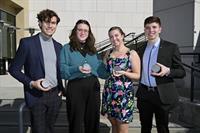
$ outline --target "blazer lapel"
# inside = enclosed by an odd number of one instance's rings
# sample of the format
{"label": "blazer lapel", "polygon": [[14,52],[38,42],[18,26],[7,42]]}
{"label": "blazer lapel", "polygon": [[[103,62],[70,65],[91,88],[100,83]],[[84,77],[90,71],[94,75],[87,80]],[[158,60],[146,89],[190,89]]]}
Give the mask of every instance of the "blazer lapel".
{"label": "blazer lapel", "polygon": [[161,39],[158,53],[157,62],[160,62],[162,59],[163,54],[167,53],[166,52],[166,49],[164,47],[164,41]]}

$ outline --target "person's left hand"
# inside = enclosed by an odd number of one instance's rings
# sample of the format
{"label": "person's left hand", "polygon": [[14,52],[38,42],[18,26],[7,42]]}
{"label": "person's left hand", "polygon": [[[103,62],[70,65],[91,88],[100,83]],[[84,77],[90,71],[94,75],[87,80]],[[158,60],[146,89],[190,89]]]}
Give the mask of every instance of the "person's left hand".
{"label": "person's left hand", "polygon": [[153,76],[158,76],[163,77],[164,76],[168,76],[170,72],[170,68],[163,65],[164,64],[156,63],[159,67],[160,66],[161,71],[159,73],[153,72],[150,74]]}
{"label": "person's left hand", "polygon": [[58,96],[62,96],[63,94],[61,90],[58,94]]}
{"label": "person's left hand", "polygon": [[84,67],[83,66],[79,66],[79,69],[82,73],[87,74],[91,73],[91,69],[84,69]]}
{"label": "person's left hand", "polygon": [[125,74],[125,71],[121,70],[122,71],[116,71],[114,69],[112,74],[117,77],[118,77]]}

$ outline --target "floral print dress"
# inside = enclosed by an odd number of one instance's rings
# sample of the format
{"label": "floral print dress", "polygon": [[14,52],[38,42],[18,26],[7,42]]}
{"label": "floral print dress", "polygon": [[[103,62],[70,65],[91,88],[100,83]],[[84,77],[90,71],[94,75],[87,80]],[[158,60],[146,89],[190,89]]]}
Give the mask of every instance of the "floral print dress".
{"label": "floral print dress", "polygon": [[[132,80],[126,77],[127,76],[122,76],[116,77],[111,74],[105,83],[102,98],[102,108],[101,113],[103,114],[107,114],[109,118],[110,117],[116,118],[118,120],[127,123],[132,122],[133,117],[134,103],[134,93]],[[129,59],[130,55],[130,52],[125,53],[127,54],[121,56],[117,58],[113,58],[109,56],[107,60],[107,68],[110,73],[112,73],[114,67],[117,66],[119,67],[123,70],[131,69],[131,64]]]}

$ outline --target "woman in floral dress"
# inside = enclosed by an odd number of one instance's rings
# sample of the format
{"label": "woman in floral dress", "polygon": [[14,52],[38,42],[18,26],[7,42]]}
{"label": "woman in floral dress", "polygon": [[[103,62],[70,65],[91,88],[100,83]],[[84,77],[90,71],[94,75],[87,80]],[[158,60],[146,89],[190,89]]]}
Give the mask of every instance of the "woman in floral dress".
{"label": "woman in floral dress", "polygon": [[107,79],[105,83],[102,100],[102,109],[101,113],[106,116],[107,116],[110,121],[112,125],[112,133],[128,133],[128,125],[130,121],[131,123],[133,118],[134,100],[133,80],[138,80],[140,77],[140,59],[136,52],[133,50],[131,50],[124,45],[124,38],[125,34],[124,33],[120,27],[115,26],[109,29],[108,34],[111,42],[113,46],[112,50],[107,52],[107,53],[104,60],[107,65],[107,68],[110,73],[110,75]]}

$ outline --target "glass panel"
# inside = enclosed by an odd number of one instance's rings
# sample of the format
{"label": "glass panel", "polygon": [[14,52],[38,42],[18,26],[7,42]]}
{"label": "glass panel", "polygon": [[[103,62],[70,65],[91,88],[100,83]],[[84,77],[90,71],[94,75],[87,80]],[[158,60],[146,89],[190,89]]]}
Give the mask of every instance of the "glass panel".
{"label": "glass panel", "polygon": [[16,49],[16,33],[15,28],[12,27],[15,26],[15,16],[12,15],[0,10],[0,15],[1,25],[3,26],[1,26],[0,45],[0,58],[8,59],[12,59],[14,57]]}
{"label": "glass panel", "polygon": [[16,32],[14,26],[15,28],[15,16],[12,15],[5,12],[1,10],[0,11],[0,75],[2,75],[6,74],[6,62],[8,62],[14,57],[16,50]]}

